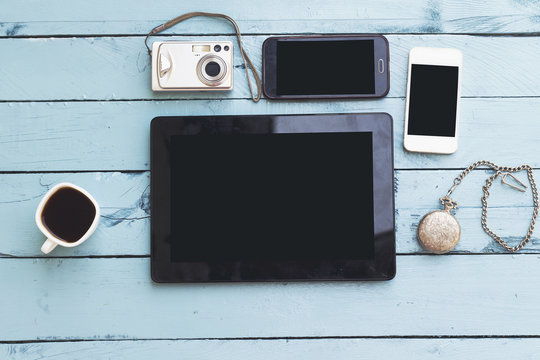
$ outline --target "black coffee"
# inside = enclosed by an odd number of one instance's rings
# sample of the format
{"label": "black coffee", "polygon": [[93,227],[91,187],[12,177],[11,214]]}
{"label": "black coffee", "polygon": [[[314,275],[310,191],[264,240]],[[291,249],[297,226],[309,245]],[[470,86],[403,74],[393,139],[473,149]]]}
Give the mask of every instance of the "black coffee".
{"label": "black coffee", "polygon": [[66,187],[60,189],[53,194],[48,200],[42,211],[41,218],[44,225],[54,236],[67,242],[76,242],[86,233],[92,224],[96,214],[96,208],[90,199],[84,194],[73,188]]}

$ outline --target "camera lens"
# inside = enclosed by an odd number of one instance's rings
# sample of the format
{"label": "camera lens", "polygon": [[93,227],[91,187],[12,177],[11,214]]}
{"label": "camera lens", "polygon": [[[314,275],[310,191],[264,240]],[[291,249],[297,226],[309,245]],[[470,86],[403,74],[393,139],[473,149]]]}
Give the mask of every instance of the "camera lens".
{"label": "camera lens", "polygon": [[224,80],[228,74],[228,66],[224,60],[219,55],[210,54],[205,56],[200,59],[197,65],[197,75],[200,81],[205,84],[209,86],[219,86]]}
{"label": "camera lens", "polygon": [[224,50],[226,51],[230,51],[228,50],[230,49],[228,45],[226,45],[225,47],[224,45]]}
{"label": "camera lens", "polygon": [[211,77],[216,77],[220,72],[221,68],[219,64],[213,61],[210,62],[205,65],[205,73]]}
{"label": "camera lens", "polygon": [[221,50],[221,46],[219,45],[215,45],[214,47],[214,51],[216,52],[220,52]]}

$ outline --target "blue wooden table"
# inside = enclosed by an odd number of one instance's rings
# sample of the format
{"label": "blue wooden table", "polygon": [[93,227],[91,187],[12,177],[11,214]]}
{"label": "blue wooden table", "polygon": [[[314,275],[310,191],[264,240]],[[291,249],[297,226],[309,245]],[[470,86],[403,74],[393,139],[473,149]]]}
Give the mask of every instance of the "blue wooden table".
{"label": "blue wooden table", "polygon": [[[467,1],[437,0],[379,1],[273,0],[184,2],[176,0],[144,1],[2,1],[0,15],[0,359],[432,359],[540,359],[540,231],[520,254],[508,254],[483,232],[480,224],[481,188],[488,171],[474,171],[454,193],[461,206],[456,215],[463,228],[462,240],[450,256],[427,255],[416,242],[416,225],[422,215],[436,207],[460,169],[481,158],[512,167],[525,162],[540,169],[540,4],[537,0]],[[149,123],[157,115],[199,115],[376,112],[389,112],[394,118],[397,246],[397,277],[389,282],[351,282],[159,285],[150,281],[149,236]],[[150,64],[143,41],[146,32],[174,16],[196,10],[227,13],[239,21],[247,51],[260,70],[262,41],[270,35],[324,33],[384,33],[390,42],[391,91],[384,99],[361,101],[261,101],[255,105],[250,99],[238,51],[235,58],[235,89],[229,93],[153,93],[150,89]],[[402,145],[408,50],[415,46],[458,47],[464,54],[460,140],[459,150],[451,156],[406,153]],[[53,185],[66,180],[88,189],[102,206],[102,220],[94,237],[75,249],[58,248],[48,256],[39,252],[43,237],[34,224],[34,212],[41,196]],[[488,225],[514,244],[525,235],[532,212],[531,190],[522,194],[496,183],[489,199]],[[161,39],[206,39],[235,40],[227,22],[210,19],[193,19],[167,31]]]}

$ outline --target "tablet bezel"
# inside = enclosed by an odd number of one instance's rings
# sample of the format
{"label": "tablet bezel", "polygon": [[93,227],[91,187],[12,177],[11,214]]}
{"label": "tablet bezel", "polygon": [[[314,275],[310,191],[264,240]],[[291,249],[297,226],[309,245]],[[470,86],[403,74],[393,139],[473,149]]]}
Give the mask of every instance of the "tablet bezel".
{"label": "tablet bezel", "polygon": [[[393,163],[393,142],[392,119],[390,115],[385,113],[365,114],[268,115],[218,116],[195,116],[161,117],[154,118],[151,123],[151,277],[156,282],[215,282],[238,281],[293,281],[316,280],[388,280],[395,276],[395,241]],[[373,173],[375,253],[374,259],[366,260],[254,261],[216,262],[171,262],[170,249],[170,193],[171,185],[170,146],[171,136],[180,135],[195,135],[208,132],[228,134],[283,133],[373,132]]]}

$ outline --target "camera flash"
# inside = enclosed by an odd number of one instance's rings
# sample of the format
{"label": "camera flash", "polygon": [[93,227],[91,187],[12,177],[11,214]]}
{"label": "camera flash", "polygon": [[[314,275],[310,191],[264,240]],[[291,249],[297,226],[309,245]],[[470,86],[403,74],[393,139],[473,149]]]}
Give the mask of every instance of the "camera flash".
{"label": "camera flash", "polygon": [[210,52],[210,45],[193,45],[192,48],[192,52]]}

